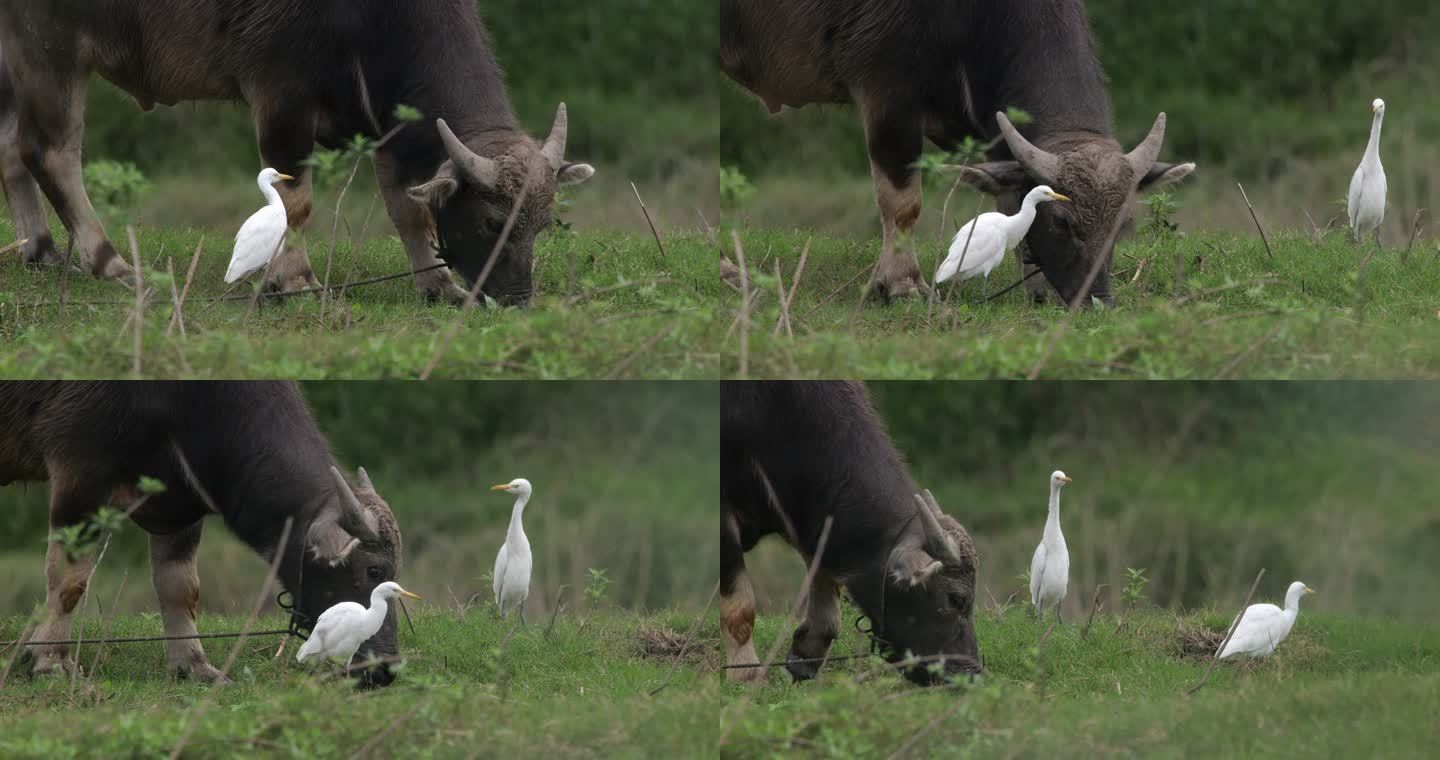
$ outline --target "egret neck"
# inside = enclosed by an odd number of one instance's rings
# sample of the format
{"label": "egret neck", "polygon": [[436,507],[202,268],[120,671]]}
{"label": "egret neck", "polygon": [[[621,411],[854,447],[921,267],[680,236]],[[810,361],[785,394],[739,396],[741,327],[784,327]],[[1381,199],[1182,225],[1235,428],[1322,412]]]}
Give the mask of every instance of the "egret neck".
{"label": "egret neck", "polygon": [[257,184],[261,192],[266,199],[268,206],[278,207],[284,210],[284,205],[283,200],[280,194],[273,184],[262,174]]}
{"label": "egret neck", "polygon": [[[1065,547],[1065,541],[1060,527],[1059,516],[1060,491],[1063,483],[1051,478],[1048,515],[1043,538],[1045,545],[1052,546]],[[1032,204],[1028,210],[1033,216],[1034,210]]]}
{"label": "egret neck", "polygon": [[525,507],[530,497],[530,493],[522,492],[517,499],[512,510],[512,515],[507,534],[507,554],[511,561],[518,557],[530,557],[530,547],[522,525],[522,515]]}
{"label": "egret neck", "polygon": [[1379,164],[1380,160],[1379,155],[1379,143],[1381,132],[1384,113],[1384,108],[1379,108],[1374,115],[1369,140],[1364,157],[1364,162],[1368,165],[1374,165]]}
{"label": "egret neck", "polygon": [[[1023,200],[1021,209],[1017,214],[1008,218],[1005,230],[1007,245],[1007,250],[1015,248],[1025,236],[1035,219],[1037,205],[1041,202],[1049,199],[1044,192],[1037,192],[1038,187],[1029,192]],[[1052,509],[1058,496],[1058,492],[1052,484]]]}

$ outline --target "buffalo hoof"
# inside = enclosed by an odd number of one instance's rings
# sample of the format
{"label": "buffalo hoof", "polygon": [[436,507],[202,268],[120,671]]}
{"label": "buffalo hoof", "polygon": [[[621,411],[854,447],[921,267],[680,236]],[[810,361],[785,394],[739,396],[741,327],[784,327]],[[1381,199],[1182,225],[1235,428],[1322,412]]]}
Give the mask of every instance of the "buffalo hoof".
{"label": "buffalo hoof", "polygon": [[[468,291],[457,286],[454,282],[447,280],[425,288],[420,291],[427,301],[442,303],[452,306],[459,307],[463,306],[468,298]],[[479,296],[478,299],[483,301],[483,296]]]}
{"label": "buffalo hoof", "polygon": [[71,676],[75,668],[79,667],[75,662],[67,657],[50,654],[42,654],[34,656],[31,672],[33,676]]}
{"label": "buffalo hoof", "polygon": [[97,278],[117,281],[133,289],[135,282],[135,275],[130,265],[118,255],[110,257],[96,273]]}
{"label": "buffalo hoof", "polygon": [[930,294],[930,290],[917,273],[892,280],[885,280],[877,281],[873,291],[876,297],[886,302],[915,297],[928,298]]}
{"label": "buffalo hoof", "polygon": [[175,678],[183,680],[191,680],[202,683],[228,685],[233,682],[226,675],[206,662],[198,662],[179,665],[171,665],[169,669],[171,673]]}
{"label": "buffalo hoof", "polygon": [[264,293],[294,292],[322,287],[322,284],[316,276],[303,250],[299,248],[290,247],[272,260],[265,274]]}
{"label": "buffalo hoof", "polygon": [[35,266],[58,266],[64,263],[64,257],[55,246],[53,239],[49,235],[45,235],[39,239],[31,241],[22,247],[22,260],[26,265]]}

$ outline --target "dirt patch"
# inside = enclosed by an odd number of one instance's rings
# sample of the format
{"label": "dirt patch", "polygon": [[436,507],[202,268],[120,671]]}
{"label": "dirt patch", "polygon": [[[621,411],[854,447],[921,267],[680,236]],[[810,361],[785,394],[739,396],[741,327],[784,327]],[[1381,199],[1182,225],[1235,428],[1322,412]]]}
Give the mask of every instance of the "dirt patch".
{"label": "dirt patch", "polygon": [[1178,620],[1175,632],[1175,641],[1179,655],[1183,658],[1208,659],[1214,656],[1225,636],[1226,631],[1218,631],[1183,620]]}

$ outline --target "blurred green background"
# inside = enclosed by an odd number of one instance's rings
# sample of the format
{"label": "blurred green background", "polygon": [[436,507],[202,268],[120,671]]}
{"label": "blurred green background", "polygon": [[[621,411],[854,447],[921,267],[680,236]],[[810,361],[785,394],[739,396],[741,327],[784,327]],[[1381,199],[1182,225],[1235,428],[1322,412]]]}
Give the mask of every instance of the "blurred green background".
{"label": "blurred green background", "polygon": [[[718,385],[656,382],[426,383],[341,382],[304,384],[305,393],[343,468],[365,467],[400,522],[406,556],[399,580],[434,604],[448,609],[478,593],[483,604],[492,600],[488,576],[506,531],[515,497],[487,489],[520,476],[532,480],[535,491],[523,517],[536,562],[526,618],[544,620],[562,584],[567,584],[566,610],[583,609],[589,568],[603,569],[611,582],[603,602],[636,609],[702,606],[716,581],[719,563],[714,524],[718,510]],[[0,616],[24,612],[43,602],[47,484],[16,484],[0,489],[0,576],[9,581],[0,591]],[[201,609],[241,614],[248,609],[265,573],[265,561],[230,535],[220,520],[209,520],[200,552]],[[128,576],[119,605],[126,612],[155,611],[144,533],[131,524],[114,538],[90,595],[108,608],[124,574]]]}
{"label": "blurred green background", "polygon": [[[1049,473],[1060,468],[1074,479],[1062,492],[1061,519],[1071,557],[1069,592],[1063,610],[1068,621],[1087,615],[1097,583],[1109,584],[1101,595],[1106,611],[1118,610],[1128,568],[1146,568],[1148,600],[1164,607],[1238,606],[1260,567],[1268,569],[1256,599],[1275,602],[1292,580],[1302,580],[1320,592],[1305,603],[1328,612],[1384,616],[1440,625],[1440,606],[1433,603],[1440,568],[1440,483],[1435,464],[1440,454],[1440,385],[1420,383],[1334,382],[1238,383],[1133,382],[1128,383],[897,382],[869,384],[873,396],[918,485],[932,490],[943,508],[966,526],[980,551],[980,604],[1030,601],[1023,578],[1046,521]],[[803,562],[780,540],[766,540],[748,559],[763,605],[774,614],[787,609],[804,574]]]}
{"label": "blurred green background", "polygon": [[[1304,209],[1323,227],[1334,216],[1343,224],[1347,185],[1367,142],[1373,98],[1387,100],[1382,151],[1390,188],[1385,237],[1394,246],[1407,240],[1416,209],[1440,207],[1440,113],[1432,94],[1440,90],[1440,4],[1425,0],[1355,3],[1342,0],[1220,0],[1175,5],[1134,0],[1088,0],[1087,6],[1115,113],[1117,138],[1128,150],[1144,136],[1159,110],[1169,115],[1163,160],[1197,162],[1199,171],[1178,190],[1181,229],[1218,227],[1254,231],[1235,184],[1241,181],[1267,224],[1310,230]],[[878,237],[879,223],[871,195],[862,129],[853,107],[808,107],[771,117],[754,97],[722,78],[722,165],[739,169],[758,189],[732,216],[761,226],[810,228],[823,233]],[[929,234],[950,181],[942,178],[929,185],[922,231]],[[963,188],[950,207],[954,216],[968,220],[978,199]]]}
{"label": "blurred green background", "polygon": [[[511,102],[527,131],[542,138],[548,133],[558,102],[566,101],[571,119],[567,158],[591,162],[599,171],[591,181],[567,194],[575,204],[567,217],[579,227],[600,227],[649,232],[629,185],[635,181],[659,227],[699,227],[695,209],[701,209],[713,223],[718,217],[718,191],[715,180],[719,136],[718,83],[712,75],[718,36],[716,7],[701,0],[549,0],[539,3],[516,0],[479,0],[478,5],[507,78]],[[260,167],[252,120],[243,104],[187,103],[142,114],[130,96],[97,78],[92,85],[86,120],[86,160],[133,161],[155,184],[126,219],[153,225],[234,229],[262,202],[253,180]],[[347,208],[363,216],[375,188],[366,166],[348,197]],[[311,231],[327,230],[338,187],[322,188]]]}

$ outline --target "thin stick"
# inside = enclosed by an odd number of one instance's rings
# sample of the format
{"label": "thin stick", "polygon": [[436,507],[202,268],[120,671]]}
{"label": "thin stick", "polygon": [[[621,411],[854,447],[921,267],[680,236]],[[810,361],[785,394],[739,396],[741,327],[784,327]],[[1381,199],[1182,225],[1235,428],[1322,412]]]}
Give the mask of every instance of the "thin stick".
{"label": "thin stick", "polygon": [[1205,685],[1214,666],[1219,660],[1219,653],[1223,651],[1233,635],[1250,604],[1252,598],[1267,569],[1262,568],[1257,574],[1247,595],[1238,613],[1216,651],[1215,656],[1210,659],[1200,681],[1186,692],[1187,696],[1192,695]]}
{"label": "thin stick", "polygon": [[584,300],[611,292],[639,287],[647,287],[662,284],[669,284],[673,279],[669,277],[660,277],[643,280],[631,281],[598,288],[590,289],[564,301],[566,307],[573,306]]}
{"label": "thin stick", "polygon": [[631,182],[632,189],[655,239],[661,255],[662,260],[666,258],[665,252],[661,238],[652,220],[647,207],[640,195],[634,181]]}
{"label": "thin stick", "polygon": [[858,271],[850,278],[834,290],[802,316],[802,319],[807,319],[845,289],[854,283],[860,276],[864,274],[870,269],[870,265],[867,265]]}
{"label": "thin stick", "polygon": [[[179,287],[175,281],[173,263],[173,257],[167,257],[167,273],[170,283],[170,288],[172,292],[172,300],[173,314],[166,331],[167,337],[170,333],[170,328],[174,326],[176,319],[180,312]],[[181,333],[184,337],[184,329],[182,324]]]}
{"label": "thin stick", "polygon": [[325,278],[323,283],[324,289],[321,294],[320,319],[323,324],[328,300],[333,257],[336,249],[339,223],[341,216],[341,208],[343,201],[355,178],[364,156],[357,157],[348,178],[337,198],[334,218],[332,222],[332,233],[326,259]]}
{"label": "thin stick", "polygon": [[908,752],[924,737],[968,703],[963,699],[957,699],[952,701],[951,705],[913,734],[893,753],[886,760],[897,760]]}
{"label": "thin stick", "polygon": [[0,256],[3,256],[22,247],[29,242],[29,238],[25,238],[16,241],[10,244],[0,247]]}
{"label": "thin stick", "polygon": [[647,353],[668,336],[678,327],[673,323],[668,325],[643,343],[634,351],[613,367],[606,376],[607,381],[619,378],[640,357]]}
{"label": "thin stick", "polygon": [[[787,310],[793,304],[794,298],[799,286],[799,283],[804,270],[811,244],[813,238],[807,238],[806,243],[802,249],[802,254],[793,277],[790,289],[786,301]],[[790,321],[787,315],[787,327]]]}
{"label": "thin stick", "polygon": [[1092,600],[1092,607],[1087,622],[1082,631],[1082,640],[1088,638],[1088,634],[1096,614],[1101,605],[1100,600],[1101,590],[1107,587],[1107,584],[1097,584]]}
{"label": "thin stick", "polygon": [[61,269],[59,292],[59,315],[63,323],[66,314],[66,306],[68,299],[68,282],[74,247],[74,235],[68,235],[67,240],[66,254]]}
{"label": "thin stick", "polygon": [[1406,247],[1407,254],[1412,249],[1420,228],[1420,219],[1425,210],[1422,208],[1417,210],[1412,223],[1412,233]]}
{"label": "thin stick", "polygon": [[789,337],[793,340],[793,332],[790,328],[789,319],[789,306],[778,256],[774,263],[774,269],[777,282],[777,293],[780,304],[780,312],[772,335],[777,338],[783,325]]}
{"label": "thin stick", "polygon": [[[791,628],[798,617],[802,608],[807,604],[812,590],[814,580],[817,574],[828,540],[833,523],[833,515],[826,515],[817,543],[816,551],[811,561],[801,587],[795,598],[790,614],[786,622],[786,629]],[[778,635],[773,641],[769,651],[764,659],[768,662],[774,660],[780,646],[787,637]],[[752,687],[759,683],[755,682]]]}
{"label": "thin stick", "polygon": [[126,226],[134,264],[136,281],[135,322],[133,374],[135,380],[141,379],[142,369],[144,301],[145,297],[143,285],[143,273],[140,263],[138,244],[135,231],[133,226]]}
{"label": "thin stick", "polygon": [[746,379],[748,375],[748,354],[750,299],[748,268],[745,261],[743,247],[737,232],[732,229],[732,240],[740,271],[742,304],[739,319],[739,375],[740,379]]}
{"label": "thin stick", "polygon": [[[113,622],[113,616],[110,621],[106,621],[103,608],[100,612],[102,629],[101,634],[87,679],[87,686],[93,685],[99,661],[103,653]],[[124,570],[112,602],[112,615],[118,607],[118,602],[128,579],[128,570]],[[98,706],[99,695],[96,694],[96,702]],[[79,662],[79,653],[77,652],[76,661]]]}
{"label": "thin stick", "polygon": [[1302,209],[1303,212],[1310,224],[1317,244],[1322,244],[1321,232],[1320,228],[1311,216],[1308,209]]}
{"label": "thin stick", "polygon": [[[7,661],[4,669],[0,671],[0,691],[3,691],[9,675],[15,663],[19,659],[21,652],[26,648],[22,646],[17,646],[11,654]],[[35,629],[35,625],[33,619],[27,621],[26,627],[22,630],[20,638],[9,644],[18,644],[25,643],[26,639]]]}
{"label": "thin stick", "polygon": [[281,547],[276,551],[252,608],[248,619],[221,669],[221,677],[212,683],[203,700],[187,715],[184,728],[169,756],[170,760],[175,760],[180,756],[194,729],[213,701],[216,691],[225,680],[249,634],[249,630],[256,620],[267,598],[276,576],[279,565],[286,552],[284,552],[295,518],[287,516],[276,547]]}
{"label": "thin stick", "polygon": [[718,581],[711,593],[703,610],[693,621],[691,626],[684,638],[681,648],[675,657],[671,668],[663,682],[648,694],[653,698],[665,689],[671,681],[683,658],[700,623],[706,616],[713,603],[719,587]]}
{"label": "thin stick", "polygon": [[180,294],[176,307],[176,311],[166,332],[167,338],[171,333],[172,329],[178,325],[184,337],[185,331],[183,320],[183,307],[193,280],[201,253],[203,249],[204,237],[202,236],[197,245],[190,264],[186,280]]}
{"label": "thin stick", "polygon": [[1239,189],[1255,224],[1262,238],[1269,260],[1273,263],[1273,254],[1265,232],[1244,190],[1243,185],[1237,182],[1237,186]]}
{"label": "thin stick", "polygon": [[[84,607],[94,576],[106,553],[112,537],[111,533],[107,532],[102,546],[95,561],[91,565],[81,597],[76,607],[79,612],[72,624],[72,632],[79,626],[80,633],[75,638],[83,640],[83,625],[80,619],[83,615]],[[80,669],[80,654],[77,643],[77,650],[74,657],[74,666],[71,672],[70,696],[73,700],[73,697]]]}
{"label": "thin stick", "polygon": [[557,618],[563,608],[564,604],[562,598],[564,591],[568,588],[568,584],[562,584],[557,590],[555,607],[552,611],[552,615],[543,635],[543,640],[548,640],[550,636]]}
{"label": "thin stick", "polygon": [[1037,268],[1025,275],[1019,280],[996,293],[992,294],[985,299],[986,304],[1002,296],[1020,286],[1034,276],[1043,272],[1043,270]]}

